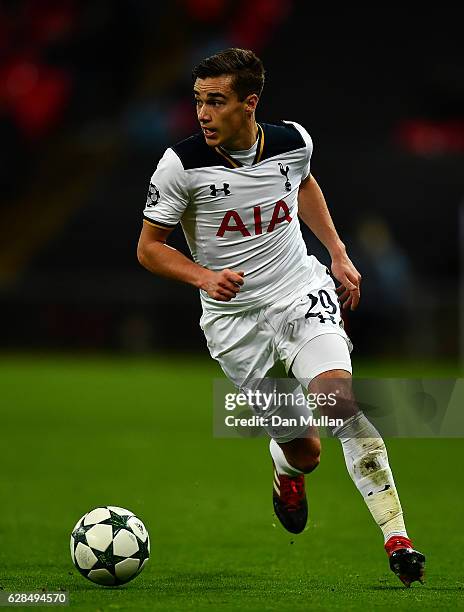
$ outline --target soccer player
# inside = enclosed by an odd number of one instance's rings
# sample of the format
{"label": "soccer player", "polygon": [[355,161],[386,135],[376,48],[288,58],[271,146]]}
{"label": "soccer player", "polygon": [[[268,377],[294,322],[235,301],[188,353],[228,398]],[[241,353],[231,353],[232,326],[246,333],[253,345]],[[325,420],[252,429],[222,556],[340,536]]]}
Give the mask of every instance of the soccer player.
{"label": "soccer player", "polygon": [[[139,263],[155,274],[187,283],[199,289],[203,310],[200,322],[212,357],[218,361],[228,378],[240,389],[252,388],[278,361],[310,393],[337,391],[337,405],[321,407],[321,412],[331,417],[344,417],[343,425],[333,429],[333,434],[340,440],[349,473],[384,536],[384,543],[391,568],[407,586],[424,576],[425,556],[414,550],[404,524],[403,514],[383,440],[376,429],[356,406],[351,387],[350,343],[341,322],[340,307],[355,309],[359,303],[361,277],[349,257],[333,223],[322,192],[309,167],[314,144],[306,130],[296,122],[257,123],[255,115],[264,82],[263,63],[252,51],[234,48],[225,50],[201,61],[193,70],[195,106],[201,131],[167,149],[152,176],[138,248]],[[314,427],[269,427],[271,456],[274,466],[273,502],[276,515],[287,530],[297,534],[305,528],[308,512],[304,478],[319,464],[320,440]],[[307,252],[298,221],[298,215],[328,250],[331,258],[331,272],[341,285],[336,289],[328,269]],[[166,244],[171,232],[180,221],[194,261]],[[285,414],[285,407],[273,407],[274,414]]]}

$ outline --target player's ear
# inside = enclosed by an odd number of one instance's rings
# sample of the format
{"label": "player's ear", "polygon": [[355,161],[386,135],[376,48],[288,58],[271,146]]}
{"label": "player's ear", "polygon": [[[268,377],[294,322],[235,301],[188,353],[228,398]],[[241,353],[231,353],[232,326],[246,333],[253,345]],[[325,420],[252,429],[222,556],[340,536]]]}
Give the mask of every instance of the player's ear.
{"label": "player's ear", "polygon": [[255,111],[259,100],[258,96],[255,94],[251,94],[245,98],[245,111],[251,113]]}

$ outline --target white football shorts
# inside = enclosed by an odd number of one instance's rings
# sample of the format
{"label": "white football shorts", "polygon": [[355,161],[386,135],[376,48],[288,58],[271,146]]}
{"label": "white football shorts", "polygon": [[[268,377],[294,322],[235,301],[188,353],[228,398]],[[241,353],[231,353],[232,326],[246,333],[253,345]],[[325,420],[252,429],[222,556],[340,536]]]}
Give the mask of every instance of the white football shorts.
{"label": "white football shorts", "polygon": [[[230,381],[240,390],[276,388],[271,379],[263,381],[275,365],[280,362],[284,365],[286,373],[290,372],[296,357],[305,346],[302,356],[295,365],[295,376],[306,388],[311,379],[325,371],[332,369],[343,369],[351,372],[350,352],[352,345],[344,329],[334,283],[327,268],[311,255],[314,260],[308,284],[297,287],[293,292],[271,305],[235,314],[203,313],[200,322],[211,355],[219,364]],[[266,431],[279,442],[285,442],[300,436],[302,432],[279,428],[265,427]],[[311,340],[326,335],[335,335],[344,342],[324,342],[322,338],[313,344],[315,351],[311,351]],[[280,416],[288,417],[289,406],[274,406],[273,411]],[[299,385],[294,393],[304,393]],[[260,413],[255,406],[255,412]]]}

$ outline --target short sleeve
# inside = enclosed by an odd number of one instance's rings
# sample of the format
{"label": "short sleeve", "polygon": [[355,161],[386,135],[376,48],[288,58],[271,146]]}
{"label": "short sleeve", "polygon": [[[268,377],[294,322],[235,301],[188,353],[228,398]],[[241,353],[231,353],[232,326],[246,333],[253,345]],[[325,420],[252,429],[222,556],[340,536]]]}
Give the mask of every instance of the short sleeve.
{"label": "short sleeve", "polygon": [[310,172],[310,163],[313,150],[313,142],[311,137],[304,127],[299,124],[295,122],[287,122],[293,124],[294,126],[299,132],[303,138],[306,145],[305,149],[305,153],[306,157],[303,169],[301,181],[303,181],[309,176]]}
{"label": "short sleeve", "polygon": [[179,158],[172,149],[168,148],[164,154],[151,178],[146,204],[143,214],[143,218],[150,224],[162,228],[173,228],[180,220],[189,201],[187,179],[185,175],[185,171]]}

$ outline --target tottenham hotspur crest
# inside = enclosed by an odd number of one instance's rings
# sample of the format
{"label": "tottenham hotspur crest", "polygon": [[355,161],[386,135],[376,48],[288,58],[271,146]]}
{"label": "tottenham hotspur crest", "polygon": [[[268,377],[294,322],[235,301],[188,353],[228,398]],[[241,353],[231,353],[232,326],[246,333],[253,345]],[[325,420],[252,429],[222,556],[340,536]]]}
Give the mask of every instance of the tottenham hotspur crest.
{"label": "tottenham hotspur crest", "polygon": [[160,198],[160,193],[158,189],[155,184],[151,183],[150,184],[147,197],[146,207],[154,207],[158,202]]}
{"label": "tottenham hotspur crest", "polygon": [[285,184],[285,189],[288,191],[292,190],[291,189],[291,184],[288,177],[289,170],[289,166],[287,165],[284,169],[283,164],[279,162],[278,164],[280,168],[280,172],[285,178],[286,179]]}

